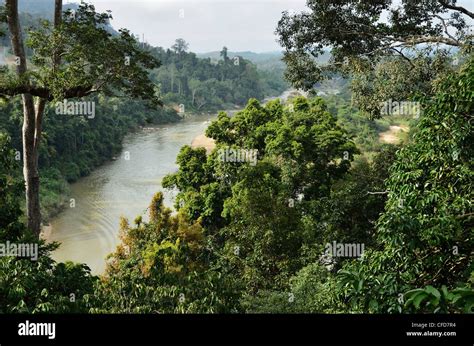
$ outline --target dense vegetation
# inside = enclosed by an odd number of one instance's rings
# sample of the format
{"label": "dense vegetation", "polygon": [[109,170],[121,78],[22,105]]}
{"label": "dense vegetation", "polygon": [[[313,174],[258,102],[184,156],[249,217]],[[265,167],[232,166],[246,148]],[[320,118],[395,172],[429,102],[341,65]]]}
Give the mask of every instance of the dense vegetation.
{"label": "dense vegetation", "polygon": [[[351,8],[322,0],[310,2],[320,13],[293,18],[284,17],[280,25],[281,37],[289,44],[301,39],[309,45],[314,37],[306,33],[307,24],[323,39],[336,46],[335,60],[351,55],[352,61],[326,76],[347,75],[340,94],[316,96],[323,89],[321,76],[296,44],[286,57],[294,82],[311,89],[310,97],[295,97],[284,103],[277,99],[264,104],[251,97],[242,110],[231,116],[222,111],[205,132],[217,145],[209,154],[204,148],[183,147],[177,158],[178,170],[162,180],[163,188],[178,190],[173,211],[165,206],[162,192],[155,193],[148,209],[148,222],[140,214],[133,221],[122,218],[120,228],[121,243],[109,257],[106,273],[95,278],[84,264],[55,263],[49,255],[56,245],[44,245],[25,230],[20,207],[22,184],[15,172],[19,169],[10,138],[0,133],[0,241],[31,241],[39,243],[42,255],[39,261],[10,257],[0,257],[0,312],[182,313],[284,313],[474,313],[474,257],[473,168],[474,58],[469,41],[464,41],[466,27],[453,18],[461,33],[458,38],[460,63],[452,65],[453,56],[441,49],[433,53],[423,49],[409,57],[380,49],[381,41],[368,41],[368,47],[352,47],[365,37],[333,37],[328,30],[330,15]],[[53,163],[60,156],[68,163],[62,173],[73,179],[97,163],[101,155],[114,153],[113,141],[124,133],[112,131],[113,120],[132,127],[127,112],[116,111],[113,118],[97,118],[102,132],[83,119],[51,119],[41,159],[46,168],[61,169]],[[210,60],[200,60],[186,51],[184,40],[171,50],[152,49],[153,54],[169,62],[161,77],[161,95],[170,102],[183,102],[198,109],[203,94],[193,87],[209,82],[198,79],[210,72]],[[443,33],[430,25],[432,17],[424,18],[425,26],[417,27],[400,11],[393,27],[379,26],[377,17],[386,6],[366,4],[346,13],[347,22],[362,21],[377,35],[404,32],[406,43],[414,33],[430,34],[443,41]],[[238,88],[253,85],[248,74],[254,67],[244,60],[235,66],[224,49],[211,83],[230,83],[229,94],[218,96],[227,103],[251,96]],[[393,113],[382,119],[380,102],[390,98],[421,103],[422,113],[416,117]],[[391,122],[401,121],[410,127],[410,134],[398,146],[378,143],[378,131]],[[420,10],[445,10],[427,0],[422,7],[403,3],[416,22]],[[362,246],[362,252],[330,251],[332,244]],[[10,122],[18,121],[20,110],[7,103]],[[251,151],[256,155],[252,161],[248,156],[227,156],[222,153]],[[307,67],[314,73],[315,80],[299,78]],[[98,155],[93,155],[89,140],[102,144]],[[77,163],[77,147],[89,153]],[[64,127],[74,139],[64,138]],[[365,52],[379,49],[377,57]],[[144,116],[138,120],[144,122],[155,120]],[[98,102],[107,111],[111,104]],[[14,146],[21,139],[12,135]],[[137,108],[136,104],[126,104],[120,106]]]}
{"label": "dense vegetation", "polygon": [[[82,101],[94,101],[96,117],[76,116],[55,114],[56,103],[49,103],[45,110],[43,128],[42,145],[39,152],[39,164],[41,168],[42,184],[40,188],[41,209],[44,221],[62,209],[62,205],[67,199],[68,183],[88,174],[97,166],[117,155],[121,148],[121,144],[125,135],[141,126],[160,123],[180,121],[180,104],[184,105],[184,113],[211,111],[243,105],[249,97],[261,98],[277,94],[288,88],[282,80],[282,71],[270,72],[259,72],[251,62],[242,58],[230,59],[223,54],[222,61],[211,63],[210,59],[198,59],[194,53],[187,52],[187,43],[179,39],[171,49],[150,47],[146,43],[139,46],[161,64],[160,68],[150,69],[149,76],[155,87],[156,94],[166,106],[159,108],[151,108],[144,102],[130,98],[114,97],[108,93],[82,98]],[[45,17],[51,19],[51,2],[41,2],[31,7],[32,13],[21,12],[20,19],[24,27],[28,28],[24,33],[24,39],[28,41],[26,52],[29,62],[43,64],[48,58],[44,56],[51,50],[46,35],[50,27],[41,20]],[[22,109],[19,103],[20,97],[0,100],[0,132],[8,134],[11,139],[13,147],[17,150],[16,159],[22,161]],[[0,35],[0,44],[5,47],[7,62],[12,62],[11,48],[8,34]],[[8,65],[0,66],[2,73],[1,83],[10,83]],[[5,33],[8,31],[3,18],[0,22],[0,30]],[[119,34],[108,25],[104,28],[115,37]],[[80,7],[75,4],[70,4],[64,7],[80,11]],[[33,54],[33,48],[44,53],[42,58]]]}
{"label": "dense vegetation", "polygon": [[[68,183],[88,174],[99,165],[120,153],[122,140],[126,134],[140,126],[146,126],[157,123],[177,121],[179,118],[174,110],[167,108],[152,110],[148,109],[143,102],[116,98],[94,97],[88,99],[96,102],[96,116],[90,119],[85,116],[77,116],[56,114],[54,104],[48,107],[44,123],[43,145],[39,155],[39,163],[42,171],[42,182],[41,197],[43,214],[46,220],[52,214],[59,211],[68,194]],[[22,111],[20,103],[8,102],[0,105],[0,131],[9,135],[16,160],[21,162],[22,156],[21,133]],[[18,170],[18,176],[22,173]]]}
{"label": "dense vegetation", "polygon": [[22,214],[20,206],[22,202],[21,193],[23,189],[21,181],[14,173],[19,167],[18,163],[14,158],[16,153],[11,148],[10,138],[0,133],[0,243],[4,244],[7,242],[37,244],[38,248],[38,261],[33,261],[29,258],[2,256],[0,260],[0,313],[50,313],[73,312],[87,312],[87,295],[93,292],[95,278],[91,277],[89,268],[85,264],[63,263],[56,263],[49,255],[58,245],[53,243],[46,245],[27,230],[24,224],[20,219]]}
{"label": "dense vegetation", "polygon": [[255,65],[250,61],[240,56],[229,57],[225,46],[220,53],[220,60],[214,61],[209,58],[203,59],[197,58],[196,54],[187,52],[188,45],[183,39],[178,39],[171,49],[153,48],[152,52],[164,66],[156,71],[153,76],[160,89],[160,93],[165,103],[184,104],[186,108],[193,111],[212,110],[219,110],[227,108],[232,108],[236,105],[243,106],[249,98],[263,99],[264,96],[272,96],[277,95],[284,91],[289,86],[282,80],[283,71],[258,71]]}
{"label": "dense vegetation", "polygon": [[[472,102],[460,104],[459,100],[468,100],[474,78],[474,66],[471,60],[460,72],[447,76],[434,92],[436,96],[427,103],[425,117],[416,124],[417,130],[407,146],[400,150],[390,146],[385,148],[369,163],[362,156],[353,162],[357,150],[321,100],[298,98],[285,107],[277,101],[262,106],[255,100],[232,119],[222,112],[206,133],[217,141],[217,149],[207,157],[204,150],[184,147],[178,157],[179,171],[166,179],[162,185],[180,190],[176,203],[178,215],[172,218],[162,206],[161,196],[157,195],[152,203],[153,221],[147,225],[137,219],[132,227],[123,221],[124,248],[119,248],[105,279],[107,290],[120,284],[115,280],[126,277],[131,280],[126,298],[116,297],[108,302],[116,312],[126,303],[126,311],[188,311],[307,312],[438,312],[473,311],[472,215],[472,124],[466,116],[472,113]],[[324,246],[335,240],[341,243],[362,243],[366,246],[362,259],[340,258],[324,259]],[[248,163],[226,163],[218,160],[218,149],[226,146],[258,149],[258,163],[254,166]],[[130,305],[131,297],[144,296],[153,289],[162,298],[145,307],[140,299]],[[214,275],[223,278],[218,282],[225,287],[213,289],[194,285],[206,276],[205,284],[212,285]],[[171,232],[161,224],[165,219],[175,225]],[[162,270],[174,275],[161,279]],[[133,280],[138,280],[142,285],[132,285]],[[150,260],[155,271],[149,271]],[[208,305],[200,306],[207,297]],[[371,194],[385,191],[389,194]]]}
{"label": "dense vegetation", "polygon": [[[208,130],[208,135],[216,139],[218,148],[208,157],[203,149],[184,147],[178,157],[179,171],[166,179],[163,185],[180,189],[177,201],[178,215],[163,206],[162,194],[156,194],[149,209],[150,222],[145,223],[138,217],[132,225],[122,219],[122,244],[112,256],[106,276],[87,291],[86,300],[77,300],[94,311],[135,312],[335,312],[472,311],[472,218],[469,212],[472,201],[472,125],[464,118],[472,109],[472,103],[460,105],[457,100],[470,93],[474,74],[474,65],[470,62],[460,73],[447,77],[428,106],[426,116],[417,125],[418,130],[407,146],[395,153],[396,148],[387,145],[370,163],[360,156],[354,159],[357,149],[344,130],[339,127],[321,99],[294,98],[291,108],[275,100],[262,107],[255,99],[232,119],[222,112]],[[328,263],[322,259],[325,244],[335,240],[339,242],[364,243],[366,247],[362,260],[335,257]],[[259,148],[258,164],[226,163],[218,160],[218,149],[227,146],[238,148]],[[368,192],[390,190],[388,196]],[[76,270],[76,275],[90,275]],[[80,293],[86,288],[73,288]],[[453,139],[453,131],[460,135]]]}

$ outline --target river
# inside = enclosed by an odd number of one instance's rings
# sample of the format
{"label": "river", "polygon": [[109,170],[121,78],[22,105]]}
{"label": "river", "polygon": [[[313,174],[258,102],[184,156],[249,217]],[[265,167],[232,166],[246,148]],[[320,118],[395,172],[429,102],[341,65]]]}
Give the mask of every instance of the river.
{"label": "river", "polygon": [[57,241],[61,243],[60,248],[53,253],[53,258],[58,261],[70,260],[87,264],[96,275],[105,270],[105,256],[114,251],[118,243],[119,216],[124,216],[132,223],[136,216],[145,214],[152,197],[158,191],[165,191],[165,204],[172,206],[172,195],[161,187],[161,181],[164,176],[177,170],[176,157],[181,147],[191,143],[192,139],[204,132],[212,116],[206,115],[186,119],[178,123],[146,128],[128,135],[124,140],[122,153],[116,160],[104,164],[88,176],[71,185],[71,196],[74,200],[72,206],[67,208],[52,220],[47,238],[50,241]]}
{"label": "river", "polygon": [[[118,235],[120,216],[127,217],[131,224],[138,215],[147,216],[146,210],[154,194],[159,191],[163,191],[165,195],[165,204],[171,207],[173,203],[172,193],[161,188],[161,181],[164,176],[177,170],[176,157],[181,147],[192,142],[195,137],[204,133],[209,123],[217,115],[201,115],[188,118],[178,123],[146,128],[128,135],[124,140],[121,155],[114,161],[108,162],[97,169],[90,175],[71,185],[71,196],[74,200],[72,206],[67,208],[52,220],[45,237],[49,241],[57,241],[62,244],[53,254],[54,259],[61,262],[68,260],[87,264],[94,274],[102,274],[105,268],[105,259],[108,254],[114,251],[119,242]],[[279,97],[285,101],[292,91],[288,90]]]}

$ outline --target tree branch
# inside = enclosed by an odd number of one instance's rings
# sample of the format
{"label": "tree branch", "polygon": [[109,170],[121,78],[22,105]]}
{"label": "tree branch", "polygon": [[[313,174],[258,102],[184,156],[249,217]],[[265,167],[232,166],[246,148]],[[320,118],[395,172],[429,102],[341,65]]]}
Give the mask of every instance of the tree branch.
{"label": "tree branch", "polygon": [[443,0],[438,0],[438,2],[444,7],[453,10],[461,12],[474,19],[474,13],[468,10],[461,6],[452,5]]}
{"label": "tree branch", "polygon": [[449,34],[448,29],[446,24],[445,19],[441,18],[443,17],[436,15],[434,16],[439,19],[441,22],[444,28],[444,31],[448,37],[452,39],[457,41],[453,36]]}
{"label": "tree branch", "polygon": [[[21,86],[9,87],[0,86],[0,96],[14,96],[22,94],[30,94],[34,96],[42,98],[48,101],[52,101],[54,100],[53,96],[48,88],[40,87],[36,87],[29,85],[19,85]],[[63,96],[65,99],[74,98],[78,98],[87,96],[99,90],[92,85],[88,86],[79,86],[75,87],[65,90]]]}
{"label": "tree branch", "polygon": [[474,214],[474,212],[469,213],[460,215],[459,215],[455,218],[459,219],[470,216],[473,216]]}
{"label": "tree branch", "polygon": [[[54,29],[59,29],[57,28],[61,25],[62,19],[62,0],[55,0],[54,21]],[[55,49],[53,53],[53,73],[56,72],[61,62],[61,54]]]}
{"label": "tree branch", "polygon": [[412,68],[414,68],[415,67],[411,60],[412,59],[410,59],[406,56],[403,54],[402,50],[399,50],[393,47],[391,49],[397,53],[404,59],[407,61],[408,61]]}
{"label": "tree branch", "polygon": [[18,75],[22,76],[26,73],[27,69],[26,59],[19,19],[18,12],[18,0],[7,0],[6,3],[7,21],[10,34],[13,52],[16,57],[20,58],[19,64],[16,67]]}

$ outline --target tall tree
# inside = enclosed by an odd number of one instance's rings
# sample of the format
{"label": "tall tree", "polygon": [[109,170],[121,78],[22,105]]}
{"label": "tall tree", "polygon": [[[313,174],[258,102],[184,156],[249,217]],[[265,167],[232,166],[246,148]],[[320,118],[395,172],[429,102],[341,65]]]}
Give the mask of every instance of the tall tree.
{"label": "tall tree", "polygon": [[175,44],[171,47],[174,52],[181,55],[187,51],[189,47],[189,45],[184,39],[180,38],[179,38],[175,40]]}
{"label": "tall tree", "polygon": [[26,188],[27,227],[39,236],[41,224],[39,193],[40,179],[38,164],[38,155],[42,129],[43,115],[47,102],[84,97],[99,92],[111,94],[127,94],[133,97],[149,100],[152,105],[161,104],[154,93],[154,86],[149,79],[147,70],[160,66],[159,61],[140,49],[136,39],[125,29],[119,30],[119,35],[114,36],[105,29],[111,17],[109,13],[101,14],[95,12],[94,6],[82,3],[76,12],[70,11],[62,13],[62,0],[55,0],[54,24],[44,21],[39,29],[30,31],[27,40],[28,47],[34,49],[35,53],[32,58],[34,73],[28,69],[24,42],[18,14],[18,0],[6,0],[6,17],[13,52],[17,60],[16,75],[12,76],[7,70],[0,77],[0,96],[7,97],[21,95],[23,106],[23,169]]}
{"label": "tall tree", "polygon": [[[456,0],[399,1],[389,0],[360,1],[348,0],[335,1],[329,0],[308,0],[309,11],[294,15],[285,13],[279,22],[277,30],[282,46],[286,49],[284,60],[288,66],[287,77],[296,87],[309,89],[326,75],[324,70],[344,70],[347,64],[355,61],[369,63],[376,62],[376,58],[382,56],[398,56],[409,62],[413,57],[413,49],[421,45],[439,47],[462,47],[468,44],[472,45],[473,34],[466,20],[474,18],[474,12],[456,4]],[[330,47],[333,60],[329,66],[322,66],[317,63],[317,58],[325,53],[326,47]]]}
{"label": "tall tree", "polygon": [[[363,261],[354,261],[341,274],[348,299],[365,312],[379,312],[401,311],[406,308],[401,297],[408,290],[429,286],[452,290],[467,285],[474,276],[474,260],[473,155],[474,151],[473,118],[474,104],[472,96],[474,77],[474,59],[472,58],[456,73],[451,73],[437,85],[434,98],[425,100],[426,110],[410,143],[397,152],[395,161],[390,170],[390,176],[386,183],[386,188],[389,193],[384,212],[377,222],[375,238],[379,245],[366,251]],[[451,300],[449,308],[443,306],[444,297],[432,290],[439,297],[427,305],[423,304],[423,312],[438,312],[456,311],[462,304],[466,312],[472,312],[474,292],[471,286],[468,290],[471,298]],[[421,294],[413,306],[418,310],[421,306],[420,302],[430,294]]]}
{"label": "tall tree", "polygon": [[228,48],[224,46],[221,51],[220,54],[221,58],[222,56],[223,59],[225,63],[228,59]]}

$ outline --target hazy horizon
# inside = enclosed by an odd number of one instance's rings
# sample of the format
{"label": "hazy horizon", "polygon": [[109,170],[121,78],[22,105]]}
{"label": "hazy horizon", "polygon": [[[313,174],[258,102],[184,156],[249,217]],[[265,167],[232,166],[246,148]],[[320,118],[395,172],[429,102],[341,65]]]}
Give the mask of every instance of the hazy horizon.
{"label": "hazy horizon", "polygon": [[[189,50],[198,53],[207,53],[221,50],[225,45],[231,52],[245,52],[266,53],[279,52],[283,50],[277,41],[277,37],[274,33],[284,10],[300,11],[307,7],[305,0],[201,0],[157,0],[143,0],[135,1],[131,4],[124,0],[89,0],[101,13],[111,9],[113,18],[111,25],[117,30],[121,28],[127,28],[133,33],[140,36],[141,41],[145,35],[145,41],[153,46],[160,46],[168,49],[177,38],[183,38],[189,45]],[[71,0],[65,0],[64,4],[76,2]]]}

